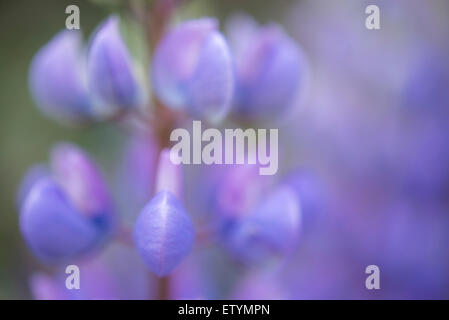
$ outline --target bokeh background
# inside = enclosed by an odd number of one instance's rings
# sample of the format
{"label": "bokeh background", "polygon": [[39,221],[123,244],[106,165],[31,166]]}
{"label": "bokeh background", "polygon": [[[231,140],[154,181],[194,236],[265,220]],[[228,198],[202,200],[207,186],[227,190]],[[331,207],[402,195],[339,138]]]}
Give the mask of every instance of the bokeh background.
{"label": "bokeh background", "polygon": [[[283,276],[276,280],[287,298],[449,298],[449,150],[448,146],[449,102],[449,2],[436,0],[428,1],[256,1],[213,1],[194,0],[183,15],[194,17],[205,15],[218,17],[222,23],[233,13],[242,12],[250,14],[262,23],[273,21],[282,24],[287,31],[303,48],[309,60],[309,76],[295,115],[286,120],[280,130],[280,175],[287,178],[294,173],[306,176],[297,187],[305,193],[306,205],[302,238],[297,251],[284,268]],[[51,147],[57,141],[71,141],[88,150],[101,165],[111,185],[116,182],[116,170],[127,135],[112,125],[104,124],[80,128],[65,127],[44,117],[35,107],[28,90],[28,71],[31,60],[36,51],[65,25],[65,7],[76,3],[81,9],[81,23],[85,37],[114,9],[114,5],[104,6],[101,1],[66,1],[56,0],[34,1],[0,1],[0,299],[30,298],[29,277],[39,266],[26,247],[19,232],[16,193],[23,174],[31,164],[46,161]],[[378,265],[381,270],[381,290],[377,292],[365,290],[365,267],[370,264]],[[381,30],[366,30],[364,9],[369,4],[377,4],[381,10]],[[262,290],[276,290],[268,287],[269,280],[243,280],[241,292],[262,285]]]}

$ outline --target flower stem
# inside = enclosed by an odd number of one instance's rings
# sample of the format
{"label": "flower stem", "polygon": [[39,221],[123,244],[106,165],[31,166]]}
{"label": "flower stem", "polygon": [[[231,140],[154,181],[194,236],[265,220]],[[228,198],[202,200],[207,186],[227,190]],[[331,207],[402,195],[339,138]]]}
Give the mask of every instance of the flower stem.
{"label": "flower stem", "polygon": [[[174,0],[157,0],[151,5],[147,5],[143,7],[141,12],[137,12],[136,15],[146,32],[147,42],[148,48],[150,53],[154,52],[155,47],[163,35],[167,25],[170,20],[174,10]],[[170,133],[176,124],[176,119],[174,113],[163,105],[154,95],[153,97],[154,115],[148,125],[149,125],[158,141],[157,160],[161,150],[169,145],[169,141]],[[166,300],[170,298],[169,289],[169,276],[159,278],[157,299],[162,300]],[[155,186],[151,189],[155,192]]]}
{"label": "flower stem", "polygon": [[159,278],[158,285],[159,285],[158,290],[158,294],[157,299],[160,300],[166,300],[170,299],[170,277],[168,276],[163,277]]}

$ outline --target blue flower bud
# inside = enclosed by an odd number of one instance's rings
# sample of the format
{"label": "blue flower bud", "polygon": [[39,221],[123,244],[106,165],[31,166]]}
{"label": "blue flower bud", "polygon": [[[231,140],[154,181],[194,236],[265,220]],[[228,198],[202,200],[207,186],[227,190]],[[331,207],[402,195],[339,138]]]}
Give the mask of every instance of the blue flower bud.
{"label": "blue flower bud", "polygon": [[139,72],[138,65],[134,62],[130,53],[122,37],[120,30],[120,19],[116,16],[112,16],[103,23],[93,35],[88,52],[88,61],[87,65],[89,84],[89,88],[97,113],[107,116],[112,114],[118,111],[141,106],[145,104],[147,100],[147,93],[139,77]]}
{"label": "blue flower bud", "polygon": [[305,60],[301,49],[283,30],[280,26],[274,25],[259,27],[248,18],[231,21],[230,32],[231,45],[236,65],[236,87],[233,111],[239,115],[251,118],[267,119],[281,114],[294,104],[304,76],[305,68]]}
{"label": "blue flower bud", "polygon": [[43,178],[35,184],[29,193],[22,207],[20,218],[20,227],[23,235],[28,245],[36,256],[45,262],[58,262],[66,258],[71,258],[79,255],[90,249],[96,242],[98,238],[98,231],[96,225],[85,216],[81,215],[78,210],[74,207],[62,189],[54,180],[47,178]]}
{"label": "blue flower bud", "polygon": [[159,276],[164,276],[170,273],[183,259],[190,251],[193,245],[194,235],[193,224],[190,217],[185,210],[180,202],[176,199],[174,195],[167,191],[161,191],[146,205],[140,214],[136,222],[134,230],[134,240],[139,251],[145,262],[152,272]]}
{"label": "blue flower bud", "polygon": [[205,18],[185,22],[170,31],[161,41],[156,49],[152,66],[152,81],[156,95],[164,104],[171,108],[187,110],[192,115],[208,119],[212,121],[219,121],[229,110],[233,92],[233,78],[231,58],[227,43],[222,34],[217,31],[217,22],[213,19]]}
{"label": "blue flower bud", "polygon": [[51,172],[32,180],[21,206],[20,223],[22,233],[28,244],[36,256],[47,263],[64,261],[88,252],[97,247],[112,232],[115,225],[115,218],[110,198],[103,179],[95,165],[84,152],[70,144],[60,144],[54,148],[51,161]]}
{"label": "blue flower bud", "polygon": [[270,195],[265,198],[254,211],[240,221],[236,223],[234,229],[230,231],[230,235],[228,241],[229,248],[236,254],[237,258],[247,261],[254,262],[271,255],[279,255],[286,254],[293,248],[297,240],[299,232],[301,220],[301,215],[300,206],[295,193],[289,187],[279,187]]}
{"label": "blue flower bud", "polygon": [[40,49],[33,59],[30,70],[29,77],[29,84],[31,93],[39,109],[48,116],[57,120],[68,122],[78,122],[87,119],[91,117],[91,110],[88,95],[85,60],[84,53],[82,49],[82,40],[80,32],[75,30],[71,31],[64,30],[57,34],[50,42]]}

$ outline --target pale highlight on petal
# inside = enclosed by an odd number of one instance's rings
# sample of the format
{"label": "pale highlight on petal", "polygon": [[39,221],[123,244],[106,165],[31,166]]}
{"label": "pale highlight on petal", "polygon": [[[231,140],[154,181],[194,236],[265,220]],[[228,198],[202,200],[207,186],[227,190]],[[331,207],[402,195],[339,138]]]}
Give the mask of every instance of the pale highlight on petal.
{"label": "pale highlight on petal", "polygon": [[208,18],[184,22],[167,33],[156,49],[152,65],[151,75],[155,92],[159,99],[170,108],[186,110],[194,116],[216,121],[222,119],[229,109],[233,92],[233,77],[231,55],[226,41],[217,29],[217,20]]}
{"label": "pale highlight on petal", "polygon": [[161,151],[157,170],[156,187],[156,192],[164,191],[168,191],[170,192],[179,199],[183,199],[183,170],[182,165],[173,164],[170,159],[170,149],[165,149]]}

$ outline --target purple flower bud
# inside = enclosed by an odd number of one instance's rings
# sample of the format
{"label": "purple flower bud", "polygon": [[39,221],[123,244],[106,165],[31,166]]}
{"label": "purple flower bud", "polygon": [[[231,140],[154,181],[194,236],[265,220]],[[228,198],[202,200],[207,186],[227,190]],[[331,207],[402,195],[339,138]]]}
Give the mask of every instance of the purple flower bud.
{"label": "purple flower bud", "polygon": [[235,253],[237,257],[247,261],[257,261],[272,254],[286,254],[293,248],[297,240],[300,227],[301,217],[299,202],[294,192],[289,187],[279,187],[270,195],[263,199],[257,208],[245,218],[236,223],[235,227],[231,231],[228,244],[231,250]]}
{"label": "purple flower bud", "polygon": [[202,117],[215,121],[220,120],[227,112],[230,106],[233,92],[233,78],[231,57],[226,40],[217,29],[217,20],[208,18],[184,22],[169,32],[161,41],[156,49],[152,66],[152,78],[155,92],[159,99],[170,108],[186,110],[195,116]]}
{"label": "purple flower bud", "polygon": [[157,194],[146,206],[140,214],[136,222],[134,232],[134,239],[137,247],[140,253],[150,270],[159,276],[164,276],[170,273],[183,259],[190,251],[193,245],[194,235],[193,224],[190,217],[184,209],[181,203],[170,192],[162,191]]}
{"label": "purple flower bud", "polygon": [[105,21],[98,29],[93,36],[91,42],[88,52],[88,71],[89,87],[95,106],[97,112],[106,116],[119,110],[137,107],[144,105],[147,99],[147,94],[138,78],[139,72],[137,64],[135,64],[129,51],[120,33],[120,19],[116,16],[112,16]]}
{"label": "purple flower bud", "polygon": [[56,262],[82,254],[92,248],[96,243],[99,237],[98,228],[95,223],[79,213],[64,193],[62,189],[54,180],[47,178],[43,178],[35,184],[29,193],[22,207],[20,218],[20,227],[23,235],[27,243],[35,255],[45,262]]}
{"label": "purple flower bud", "polygon": [[280,114],[288,109],[295,102],[305,71],[305,60],[301,49],[283,30],[280,26],[270,25],[258,28],[254,21],[247,18],[239,18],[230,21],[230,32],[231,46],[234,54],[236,66],[236,88],[234,106],[234,111],[242,116],[260,118],[269,118]]}
{"label": "purple flower bud", "polygon": [[79,256],[97,247],[112,232],[115,225],[115,216],[112,208],[112,204],[103,179],[95,165],[83,151],[70,144],[59,144],[53,150],[51,162],[51,173],[47,173],[42,177],[32,181],[21,207],[20,223],[22,232],[28,244],[37,257],[46,262],[57,262]]}
{"label": "purple flower bud", "polygon": [[32,95],[39,108],[45,114],[57,120],[72,122],[77,122],[85,119],[91,117],[91,110],[88,96],[86,70],[84,53],[82,49],[82,41],[80,32],[64,30],[57,34],[50,42],[40,49],[33,59],[30,70],[29,77],[29,84]]}

